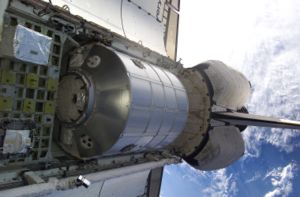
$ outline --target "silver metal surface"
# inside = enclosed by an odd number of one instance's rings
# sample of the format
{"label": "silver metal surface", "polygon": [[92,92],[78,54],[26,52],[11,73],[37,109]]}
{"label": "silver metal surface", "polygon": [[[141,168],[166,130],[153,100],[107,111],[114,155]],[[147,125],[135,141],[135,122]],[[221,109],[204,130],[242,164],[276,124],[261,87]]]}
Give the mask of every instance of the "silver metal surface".
{"label": "silver metal surface", "polygon": [[0,55],[6,57],[6,56],[15,58],[22,61],[34,63],[35,64],[48,65],[49,61],[50,51],[51,53],[52,38],[51,38],[33,30],[25,27],[21,25],[17,25],[15,28],[11,26],[4,28],[4,32],[6,39],[1,42],[0,49],[1,52]]}
{"label": "silver metal surface", "polygon": [[135,146],[132,150],[156,149],[164,147],[173,141],[181,132],[186,122],[188,109],[188,102],[185,90],[181,83],[176,76],[165,70],[144,62],[141,62],[142,68],[136,65],[131,57],[118,53],[126,68],[129,76],[131,89],[131,105],[126,126],[121,137],[115,145],[110,149],[108,153],[114,153],[127,146],[132,144]]}
{"label": "silver metal surface", "polygon": [[296,121],[283,119],[272,117],[263,116],[250,114],[235,112],[215,112],[212,117],[217,120],[219,120],[228,123],[232,125],[242,125],[257,126],[264,127],[281,128],[296,129],[300,129],[300,121]]}
{"label": "silver metal surface", "polygon": [[30,130],[6,130],[6,133],[4,138],[3,147],[3,154],[11,154],[22,153],[26,153],[30,147],[32,141],[29,135],[30,135]]}
{"label": "silver metal surface", "polygon": [[91,184],[91,182],[87,179],[81,175],[77,178],[77,183],[78,181],[80,187],[82,185],[86,188],[88,188]]}
{"label": "silver metal surface", "polygon": [[[181,132],[186,122],[188,109],[188,99],[184,88],[181,83],[175,75],[165,70],[145,62],[107,48],[101,45],[96,44],[85,47],[91,49],[86,53],[89,55],[75,54],[85,58],[82,64],[78,62],[81,66],[74,66],[74,61],[72,61],[72,67],[69,73],[80,73],[84,73],[92,85],[83,87],[82,89],[87,88],[87,92],[94,92],[93,100],[92,104],[93,108],[91,114],[85,117],[86,121],[76,125],[68,125],[72,130],[73,143],[63,143],[62,145],[67,152],[73,152],[72,154],[81,158],[86,158],[103,154],[117,154],[127,152],[157,149],[164,147],[173,141]],[[62,80],[63,84],[74,84],[73,88],[68,89],[68,85],[64,85],[60,86],[58,101],[67,99],[67,102],[58,102],[59,111],[70,111],[78,110],[77,104],[66,104],[69,102],[75,102],[73,96],[80,92],[77,87],[75,81],[79,79],[71,78],[68,73]],[[90,57],[98,56],[101,60],[101,64],[96,67],[89,66]],[[69,139],[66,135],[69,131],[66,125],[62,130],[63,139]],[[88,114],[83,109],[82,113]],[[76,144],[75,148],[72,144]]]}
{"label": "silver metal surface", "polygon": [[[91,88],[95,95],[91,96],[93,100],[92,108],[92,113],[83,124],[72,127],[72,138],[73,142],[69,145],[64,144],[64,147],[67,152],[75,148],[76,156],[79,157],[89,157],[101,154],[102,153],[107,150],[116,142],[122,131],[126,122],[129,109],[130,99],[130,87],[127,73],[121,62],[117,57],[114,52],[111,51],[102,46],[94,46],[89,52],[89,54],[84,61],[81,67],[75,71],[78,72],[84,72],[91,82],[92,86],[86,87],[89,92]],[[101,59],[101,66],[94,68],[89,67],[87,64],[89,57],[97,54]],[[85,136],[89,137],[95,146],[88,148],[82,143]],[[67,128],[62,128],[62,132],[63,134]],[[68,107],[66,106],[57,106],[60,107]],[[74,68],[71,72],[75,72]],[[61,97],[65,97],[62,93]],[[76,148],[71,144],[76,145]],[[58,90],[63,92],[65,90]]]}

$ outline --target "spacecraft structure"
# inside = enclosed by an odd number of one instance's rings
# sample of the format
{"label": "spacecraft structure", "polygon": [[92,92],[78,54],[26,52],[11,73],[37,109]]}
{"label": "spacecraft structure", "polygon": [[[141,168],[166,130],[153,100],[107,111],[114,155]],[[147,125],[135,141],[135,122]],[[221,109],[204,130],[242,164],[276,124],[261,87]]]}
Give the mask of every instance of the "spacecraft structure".
{"label": "spacecraft structure", "polygon": [[54,192],[70,190],[83,186],[87,188],[94,184],[100,184],[99,196],[159,196],[162,174],[164,165],[178,163],[183,159],[198,170],[214,170],[226,167],[242,157],[246,148],[241,133],[249,126],[255,126],[300,129],[300,122],[249,114],[246,107],[247,100],[251,93],[251,85],[244,75],[221,62],[216,60],[211,60],[186,69],[177,59],[176,55],[180,4],[179,0],[136,1],[125,1],[121,0],[80,2],[63,0],[42,1],[38,0],[3,0],[0,4],[0,172],[0,195],[11,196],[45,196]]}

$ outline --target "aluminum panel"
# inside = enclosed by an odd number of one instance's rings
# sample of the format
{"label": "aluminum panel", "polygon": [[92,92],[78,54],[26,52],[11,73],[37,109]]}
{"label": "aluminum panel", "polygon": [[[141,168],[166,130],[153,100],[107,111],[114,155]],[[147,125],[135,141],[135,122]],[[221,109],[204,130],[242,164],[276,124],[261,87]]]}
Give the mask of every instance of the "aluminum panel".
{"label": "aluminum panel", "polygon": [[147,144],[155,137],[153,136],[145,136],[140,138],[139,139],[139,140],[135,142],[136,148],[135,146],[135,150],[139,150],[144,149],[146,143]]}
{"label": "aluminum panel", "polygon": [[152,95],[150,83],[149,81],[144,80],[133,77],[131,77],[131,88],[132,102],[133,106],[148,107],[150,107],[152,102]]}
{"label": "aluminum panel", "polygon": [[187,119],[187,118],[185,113],[180,113],[176,114],[176,117],[173,123],[173,126],[170,132],[171,134],[174,133],[180,133],[183,129],[184,125],[185,127],[185,123]]}
{"label": "aluminum panel", "polygon": [[143,133],[145,130],[147,125],[150,118],[150,112],[146,110],[142,109],[131,109],[128,119],[126,127],[124,131],[124,133]]}
{"label": "aluminum panel", "polygon": [[[119,56],[122,60],[124,64],[126,67],[127,71],[129,74],[130,75],[136,75],[140,76],[144,78],[147,78],[148,76],[148,70],[145,63],[140,61],[135,58],[131,58],[128,56],[122,55],[124,54],[119,54]],[[135,61],[141,64],[142,67],[140,67],[133,61]]]}
{"label": "aluminum panel", "polygon": [[157,68],[159,67],[152,66],[152,67],[155,71],[159,77],[162,83],[165,85],[172,87],[172,84],[169,78],[165,74],[162,70],[163,69]]}
{"label": "aluminum panel", "polygon": [[[135,147],[131,151],[142,150],[146,147],[153,149],[164,146],[171,142],[170,140],[174,138],[180,133],[184,126],[187,118],[188,104],[187,96],[181,82],[176,77],[168,71],[142,61],[141,60],[142,66],[136,65],[129,56],[121,54],[120,56],[128,73],[131,87],[131,108],[123,134],[123,136],[139,136],[140,138],[134,143]],[[122,139],[122,134],[119,139]],[[169,137],[170,135],[174,137]],[[169,139],[165,141],[164,139]]]}
{"label": "aluminum panel", "polygon": [[119,138],[118,142],[114,144],[112,148],[109,151],[105,152],[105,155],[117,154],[120,153],[130,151],[135,147],[135,143],[141,138],[138,136],[124,136],[120,138]]}
{"label": "aluminum panel", "polygon": [[159,145],[161,146],[165,146],[173,142],[179,135],[179,133],[174,133],[176,134],[171,134],[166,137]]}
{"label": "aluminum panel", "polygon": [[161,83],[161,80],[158,75],[156,71],[154,70],[152,65],[145,63],[147,64],[144,64],[148,74],[150,80],[151,79],[153,81]]}
{"label": "aluminum panel", "polygon": [[172,109],[177,109],[177,103],[174,89],[169,87],[166,87],[165,85],[164,90],[165,88],[166,100],[167,108]]}
{"label": "aluminum panel", "polygon": [[173,86],[177,88],[184,89],[183,85],[182,84],[176,76],[172,73],[165,71],[164,73],[167,75],[171,82]]}
{"label": "aluminum panel", "polygon": [[171,132],[170,131],[172,127],[172,125],[176,115],[176,113],[172,112],[165,112],[164,115],[163,121],[159,131],[160,134],[165,133]]}
{"label": "aluminum panel", "polygon": [[148,125],[147,130],[146,132],[149,133],[153,133],[155,135],[158,133],[161,126],[162,120],[163,122],[164,111],[161,109],[154,109],[151,113],[151,118]]}
{"label": "aluminum panel", "polygon": [[176,97],[178,108],[178,109],[182,111],[186,111],[186,110],[188,107],[188,102],[185,98],[187,97],[186,92],[181,90],[175,90]]}
{"label": "aluminum panel", "polygon": [[155,107],[159,107],[164,108],[166,102],[165,101],[165,95],[163,87],[161,84],[151,83],[152,87],[153,99],[153,106]]}
{"label": "aluminum panel", "polygon": [[[15,27],[3,29],[9,31],[8,34],[14,33],[13,40],[6,39],[1,45],[2,53],[4,53],[0,55],[5,55],[13,57],[22,61],[43,65],[48,65],[49,61],[49,57],[51,52],[52,38],[32,30],[21,25],[18,25]],[[8,50],[13,47],[12,51]]]}
{"label": "aluminum panel", "polygon": [[161,147],[159,145],[166,137],[166,135],[158,135],[154,137],[146,146],[146,147],[152,149]]}

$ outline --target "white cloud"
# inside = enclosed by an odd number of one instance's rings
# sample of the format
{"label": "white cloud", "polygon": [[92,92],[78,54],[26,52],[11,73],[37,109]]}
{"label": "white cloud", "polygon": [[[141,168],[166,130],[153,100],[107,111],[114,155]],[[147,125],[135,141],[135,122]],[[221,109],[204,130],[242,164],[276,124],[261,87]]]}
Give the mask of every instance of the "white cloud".
{"label": "white cloud", "polygon": [[202,195],[212,197],[225,197],[234,196],[238,191],[237,185],[237,181],[233,173],[228,173],[226,169],[216,170],[218,171],[211,171],[207,172],[198,170],[194,168],[188,164],[184,161],[177,165],[171,165],[171,170],[169,173],[172,174],[172,171],[176,171],[176,175],[181,175],[181,179],[187,184],[192,184],[196,189],[197,187],[199,192]]}
{"label": "white cloud", "polygon": [[202,188],[202,183],[201,178],[207,178],[206,176],[207,174],[205,172],[198,170],[191,166],[183,160],[183,162],[179,164],[179,167],[184,170],[184,172],[181,178],[198,186]]}
{"label": "white cloud", "polygon": [[[253,94],[249,102],[248,108],[251,113],[285,118],[289,119],[300,120],[300,93],[299,79],[300,71],[300,65],[299,67],[300,57],[299,53],[300,47],[300,31],[294,27],[300,19],[299,1],[291,0],[285,1],[265,1],[264,12],[258,12],[262,14],[257,16],[256,23],[250,36],[247,47],[241,50],[240,55],[244,54],[243,58],[237,67],[249,78],[254,88]],[[295,148],[300,146],[300,143],[292,143],[292,140],[300,134],[296,131],[285,129],[264,129],[250,128],[245,131],[243,135],[246,142],[246,157],[260,157],[261,143],[268,143],[288,153],[292,152]],[[239,63],[236,61],[231,61],[234,63]]]}
{"label": "white cloud", "polygon": [[[255,114],[279,117],[289,119],[300,120],[300,88],[299,84],[300,66],[300,33],[298,24],[300,20],[300,0],[275,1],[269,0],[259,0],[247,1],[231,0],[224,2],[213,0],[205,3],[201,1],[188,1],[182,2],[181,18],[182,24],[180,24],[178,56],[182,58],[189,68],[208,59],[218,59],[239,70],[247,76],[254,88],[248,107],[249,112]],[[294,130],[270,129],[254,127],[249,127],[243,134],[246,146],[245,155],[242,159],[261,156],[261,144],[267,143],[287,153],[291,152],[300,145],[299,141],[293,141],[300,134]],[[204,190],[208,196],[233,196],[237,191],[234,175],[228,174],[225,170],[201,174],[211,181],[211,185]],[[266,178],[270,178],[274,189],[266,194],[267,197],[288,195],[292,190],[292,180],[295,167],[294,163],[270,172]],[[262,175],[256,174],[246,182],[250,183],[262,177]],[[195,6],[197,11],[192,11]],[[198,19],[194,21],[190,19]]]}
{"label": "white cloud", "polygon": [[266,142],[267,142],[275,146],[288,153],[292,152],[295,148],[300,146],[300,144],[298,143],[292,143],[291,141],[294,137],[299,136],[299,131],[284,129],[278,129],[274,128],[272,129],[271,130],[271,135],[270,133],[268,137],[265,137]]}
{"label": "white cloud", "polygon": [[287,129],[282,129],[274,128],[270,129],[254,128],[250,128],[243,132],[243,137],[245,141],[246,149],[243,160],[250,158],[256,158],[260,156],[261,152],[261,146],[263,143],[267,143],[277,148],[281,151],[283,151],[287,153],[289,153],[293,152],[295,148],[300,147],[300,142],[293,142],[292,140],[299,136],[299,131]]}
{"label": "white cloud", "polygon": [[255,181],[260,179],[262,175],[258,172],[255,172],[255,175],[249,179],[244,182],[247,183],[251,183]]}
{"label": "white cloud", "polygon": [[211,183],[210,187],[205,188],[203,191],[205,193],[209,196],[216,197],[226,197],[233,196],[238,192],[237,183],[235,179],[233,174],[227,174],[226,169],[222,169],[217,171],[207,173],[210,175],[208,175],[211,179]]}
{"label": "white cloud", "polygon": [[277,197],[275,196],[285,197],[287,196],[292,192],[293,188],[293,183],[292,181],[294,177],[294,173],[297,171],[297,167],[295,163],[291,163],[286,166],[282,168],[283,167],[280,167],[271,171],[267,173],[264,179],[270,178],[272,186],[274,186],[273,190],[265,194],[265,197]]}

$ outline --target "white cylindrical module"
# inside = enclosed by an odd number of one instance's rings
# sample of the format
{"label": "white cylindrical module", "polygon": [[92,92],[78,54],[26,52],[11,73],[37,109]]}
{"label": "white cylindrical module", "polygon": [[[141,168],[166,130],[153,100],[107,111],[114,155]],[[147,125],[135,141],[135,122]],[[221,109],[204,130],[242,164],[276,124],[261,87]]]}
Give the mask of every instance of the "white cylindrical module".
{"label": "white cylindrical module", "polygon": [[[100,45],[95,44],[86,46],[72,57],[69,72],[61,79],[58,95],[58,110],[57,114],[62,123],[62,127],[60,137],[60,143],[64,150],[80,158],[88,158],[100,155],[121,154],[119,153],[159,149],[164,147],[174,141],[177,136],[181,133],[186,122],[188,113],[188,100],[185,89],[176,76],[170,72],[164,69],[127,55],[112,50]],[[95,63],[95,60],[101,60]]]}

